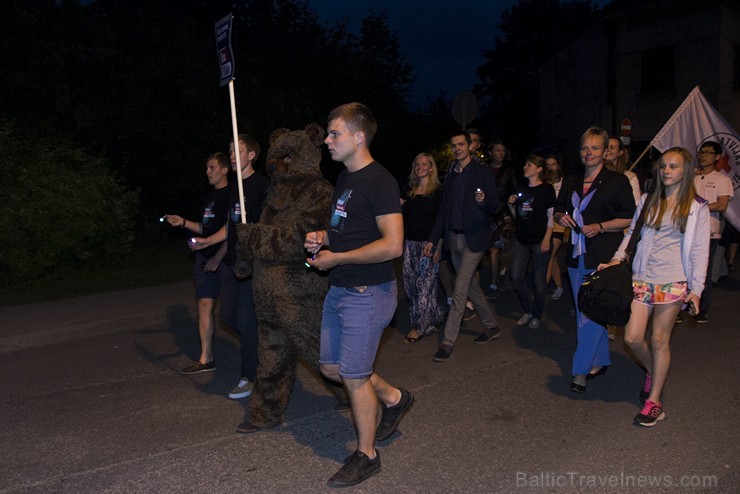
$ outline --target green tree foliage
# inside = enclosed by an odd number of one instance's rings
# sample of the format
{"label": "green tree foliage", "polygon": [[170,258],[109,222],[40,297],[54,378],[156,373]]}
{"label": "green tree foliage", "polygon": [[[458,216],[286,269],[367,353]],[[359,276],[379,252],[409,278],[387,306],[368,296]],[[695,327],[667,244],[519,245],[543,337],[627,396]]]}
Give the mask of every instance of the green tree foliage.
{"label": "green tree foliage", "polygon": [[[305,0],[25,0],[0,0],[0,116],[5,119],[1,130],[2,225],[13,237],[2,245],[0,273],[6,281],[15,282],[115,261],[135,244],[149,246],[164,235],[157,219],[165,212],[197,217],[201,195],[206,191],[205,158],[214,151],[226,151],[232,133],[228,91],[220,86],[213,23],[232,11],[234,15],[233,47],[236,58],[236,97],[239,131],[253,134],[266,147],[268,134],[277,127],[299,128],[312,121],[323,123],[331,108],[352,100],[368,104],[381,125],[373,145],[374,155],[399,177],[406,177],[412,157],[426,148],[425,120],[408,112],[407,103],[413,68],[400,50],[398,38],[389,28],[387,14],[369,10],[357,32],[349,31],[349,20],[323,27]],[[330,177],[342,168],[327,157],[325,167]]]}
{"label": "green tree foliage", "polygon": [[285,1],[245,1],[234,10],[234,27],[232,40],[236,59],[235,83],[241,128],[259,138],[268,136],[272,129],[282,126],[291,128],[306,125],[305,117],[320,114],[323,110],[316,89],[320,82],[318,70],[325,41],[325,31],[319,26],[316,16],[303,2]]}
{"label": "green tree foliage", "polygon": [[121,177],[128,188],[142,190],[142,224],[186,198],[197,206],[197,198],[203,190],[203,160],[208,153],[225,147],[228,119],[218,129],[219,101],[217,78],[217,64],[215,57],[212,14],[202,17],[195,14],[205,9],[194,2],[133,2],[110,0],[83,3],[75,1],[10,0],[0,20],[3,41],[0,45],[0,61],[4,77],[0,77],[0,92],[14,96],[3,101],[7,115],[13,115],[17,133],[54,134],[95,155],[102,155],[113,173]]}
{"label": "green tree foliage", "polygon": [[[252,134],[265,146],[270,132],[277,127],[299,128],[312,121],[323,122],[332,107],[348,101],[363,101],[374,111],[381,125],[375,149],[381,152],[389,142],[386,164],[406,149],[399,149],[398,133],[408,128],[410,116],[405,104],[410,85],[412,67],[400,52],[398,40],[388,27],[386,14],[367,13],[359,33],[348,33],[346,23],[323,27],[305,0],[149,0],[141,3],[124,0],[0,0],[3,14],[0,18],[0,92],[15,97],[3,99],[3,114],[12,115],[18,132],[53,132],[92,154],[104,156],[110,167],[129,189],[141,189],[139,234],[165,211],[189,215],[197,214],[199,198],[205,190],[204,159],[213,151],[226,151],[232,133],[228,89],[219,87],[213,23],[228,13],[234,12],[233,46],[236,59],[235,83],[239,131]],[[401,148],[412,145],[404,141]]]}
{"label": "green tree foliage", "polygon": [[417,135],[412,135],[412,140],[418,144],[419,152],[424,151],[432,154],[440,172],[444,174],[448,172],[448,166],[455,160],[449,144],[449,136],[460,129],[460,125],[451,116],[450,102],[447,98],[445,92],[440,91],[435,99],[430,99],[426,108],[422,113],[418,115],[419,123],[413,128],[422,130],[424,132]]}
{"label": "green tree foliage", "polygon": [[205,189],[205,158],[214,151],[227,151],[230,124],[227,100],[218,83],[218,66],[215,51],[214,22],[228,10],[226,2],[211,2],[159,0],[136,2],[121,0],[98,0],[89,5],[92,22],[103,29],[100,42],[106,57],[95,61],[103,73],[93,79],[97,89],[94,117],[96,121],[85,142],[95,151],[103,152],[128,187],[142,189],[141,221],[145,226],[166,211],[192,215],[198,211],[199,199]]}
{"label": "green tree foliage", "polygon": [[380,123],[380,131],[373,147],[377,157],[387,165],[407,142],[398,143],[397,132],[405,132],[412,117],[408,109],[407,100],[412,80],[412,66],[401,52],[398,38],[389,28],[386,12],[378,14],[371,9],[362,21],[359,33],[350,33],[347,20],[333,26],[321,27],[315,14],[303,0],[248,0],[235,9],[233,45],[237,60],[235,74],[238,107],[242,110],[240,124],[263,142],[271,130],[278,127],[301,127],[310,121],[324,122],[329,111],[337,105],[351,101],[359,101],[371,108]]}
{"label": "green tree foliage", "polygon": [[133,240],[132,229],[138,195],[125,189],[108,171],[104,161],[81,150],[64,138],[32,136],[28,133],[18,134],[9,123],[0,125],[0,195],[3,199],[4,214],[0,215],[0,229],[8,234],[0,249],[0,276],[6,283],[35,281],[39,278],[52,276],[61,270],[82,269],[114,263],[131,250]]}
{"label": "green tree foliage", "polygon": [[[529,150],[538,145],[539,117],[539,67],[581,33],[584,27],[590,25],[596,9],[590,0],[521,0],[517,4],[505,10],[498,26],[501,36],[496,36],[495,49],[483,52],[486,60],[478,70],[478,77],[481,82],[475,89],[485,113],[482,126],[503,136],[510,148]],[[584,77],[588,77],[588,71],[584,68]]]}

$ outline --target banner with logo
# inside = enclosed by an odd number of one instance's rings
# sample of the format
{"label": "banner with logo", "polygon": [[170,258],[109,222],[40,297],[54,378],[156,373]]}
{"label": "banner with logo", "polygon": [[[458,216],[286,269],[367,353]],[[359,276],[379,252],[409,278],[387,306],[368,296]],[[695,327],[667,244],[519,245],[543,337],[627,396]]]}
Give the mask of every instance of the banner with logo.
{"label": "banner with logo", "polygon": [[217,48],[217,54],[219,62],[220,72],[220,86],[226,86],[234,77],[234,62],[231,44],[231,40],[232,14],[231,13],[215,23],[215,29]]}
{"label": "banner with logo", "polygon": [[737,191],[740,186],[740,139],[738,134],[706,99],[697,85],[691,92],[673,115],[653,139],[650,144],[662,152],[672,147],[679,146],[686,148],[696,156],[700,146],[707,141],[716,141],[722,146],[723,154],[717,165],[717,170],[731,178],[736,197],[731,201],[724,215],[736,228],[740,230],[740,198]]}

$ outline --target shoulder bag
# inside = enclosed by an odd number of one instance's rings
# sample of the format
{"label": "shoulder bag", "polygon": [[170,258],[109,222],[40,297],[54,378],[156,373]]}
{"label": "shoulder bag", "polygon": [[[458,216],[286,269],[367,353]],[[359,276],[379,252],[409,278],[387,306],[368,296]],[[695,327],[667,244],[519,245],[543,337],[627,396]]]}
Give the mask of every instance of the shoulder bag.
{"label": "shoulder bag", "polygon": [[594,272],[586,276],[578,292],[578,306],[580,311],[593,321],[604,326],[608,325],[623,326],[628,323],[631,313],[631,303],[633,299],[632,278],[632,258],[640,238],[642,226],[644,225],[645,209],[644,204],[626,249],[627,258],[622,262]]}

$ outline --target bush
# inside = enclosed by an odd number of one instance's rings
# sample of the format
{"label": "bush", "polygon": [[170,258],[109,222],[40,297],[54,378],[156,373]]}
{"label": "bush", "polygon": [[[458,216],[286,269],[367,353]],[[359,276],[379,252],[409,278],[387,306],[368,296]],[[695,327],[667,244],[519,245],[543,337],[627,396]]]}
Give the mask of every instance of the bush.
{"label": "bush", "polygon": [[118,261],[132,249],[134,216],[138,200],[137,194],[126,190],[111,174],[105,161],[89,154],[62,138],[45,136],[39,138],[16,131],[11,125],[5,124],[0,126],[0,193],[5,211],[0,217],[0,229],[6,237],[0,244],[0,274],[6,282],[27,282],[40,278],[53,277],[54,273],[76,269],[87,269]]}

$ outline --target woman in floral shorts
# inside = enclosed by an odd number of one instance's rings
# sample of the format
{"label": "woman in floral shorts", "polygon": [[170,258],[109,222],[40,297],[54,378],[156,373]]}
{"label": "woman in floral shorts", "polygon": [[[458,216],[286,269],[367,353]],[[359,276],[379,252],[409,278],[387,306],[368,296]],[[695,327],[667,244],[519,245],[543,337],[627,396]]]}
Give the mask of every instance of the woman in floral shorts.
{"label": "woman in floral shorts", "polygon": [[[646,208],[645,218],[632,266],[634,298],[631,307],[631,317],[625,329],[625,341],[646,371],[646,378],[640,397],[644,404],[642,410],[634,418],[634,425],[650,427],[666,417],[660,399],[667,376],[670,362],[669,343],[675,319],[682,305],[698,313],[701,293],[704,287],[709,250],[709,213],[706,201],[696,195],[693,184],[694,171],[691,154],[686,149],[677,147],[668,150],[661,156],[658,172],[658,187],[649,195],[643,195],[622,244],[608,265],[617,264],[626,258],[625,251],[639,215]],[[651,318],[653,327],[649,345],[645,338],[648,323]]]}

